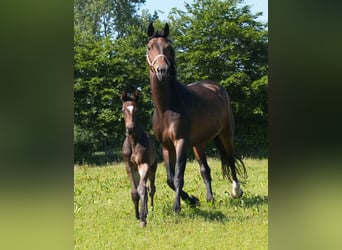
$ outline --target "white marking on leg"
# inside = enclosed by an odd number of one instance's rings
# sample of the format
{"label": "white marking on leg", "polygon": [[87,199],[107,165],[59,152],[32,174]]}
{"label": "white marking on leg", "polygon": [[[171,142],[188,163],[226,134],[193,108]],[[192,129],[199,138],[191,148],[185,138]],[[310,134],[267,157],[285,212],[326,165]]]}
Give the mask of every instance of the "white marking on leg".
{"label": "white marking on leg", "polygon": [[233,180],[232,189],[232,196],[235,198],[237,198],[241,196],[242,190],[240,188],[240,183]]}

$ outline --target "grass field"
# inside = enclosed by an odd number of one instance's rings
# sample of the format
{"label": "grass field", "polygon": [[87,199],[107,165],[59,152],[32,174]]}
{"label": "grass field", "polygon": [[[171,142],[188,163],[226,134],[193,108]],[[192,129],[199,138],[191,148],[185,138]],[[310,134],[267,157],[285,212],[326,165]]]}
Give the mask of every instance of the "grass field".
{"label": "grass field", "polygon": [[149,209],[146,228],[141,228],[139,222],[135,219],[132,200],[131,202],[129,181],[123,163],[119,164],[97,167],[85,166],[75,166],[74,171],[74,243],[75,249],[205,249],[268,249],[268,159],[244,159],[249,177],[243,187],[244,195],[241,199],[232,199],[230,195],[232,185],[222,178],[220,161],[212,158],[208,160],[213,180],[212,184],[215,200],[214,204],[206,203],[205,186],[200,175],[199,168],[196,162],[188,162],[185,174],[185,181],[184,190],[200,198],[201,206],[194,208],[189,207],[185,202],[181,201],[182,209],[178,215],[173,212],[174,192],[167,186],[165,168],[163,163],[158,164],[154,210]]}

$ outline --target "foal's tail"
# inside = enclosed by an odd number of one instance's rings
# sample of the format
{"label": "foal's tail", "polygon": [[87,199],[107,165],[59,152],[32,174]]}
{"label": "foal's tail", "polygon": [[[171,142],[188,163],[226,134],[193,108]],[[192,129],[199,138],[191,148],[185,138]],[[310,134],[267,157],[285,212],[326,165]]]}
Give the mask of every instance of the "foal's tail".
{"label": "foal's tail", "polygon": [[220,153],[222,165],[222,170],[223,176],[229,180],[231,183],[232,181],[232,168],[235,168],[235,172],[241,177],[242,177],[242,180],[240,180],[241,183],[245,183],[245,181],[248,177],[246,168],[240,156],[235,152],[230,156],[227,153],[222,142],[218,136],[214,138],[215,145],[216,145]]}

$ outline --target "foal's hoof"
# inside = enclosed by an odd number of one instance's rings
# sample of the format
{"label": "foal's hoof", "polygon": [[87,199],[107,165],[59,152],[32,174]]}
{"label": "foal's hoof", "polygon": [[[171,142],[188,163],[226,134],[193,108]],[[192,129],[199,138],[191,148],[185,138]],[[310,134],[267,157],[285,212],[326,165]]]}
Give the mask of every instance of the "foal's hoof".
{"label": "foal's hoof", "polygon": [[181,210],[181,209],[180,205],[174,205],[174,209],[173,207],[175,213],[179,213]]}
{"label": "foal's hoof", "polygon": [[189,204],[191,207],[200,206],[200,202],[198,198],[192,195],[190,195],[188,201],[189,199]]}
{"label": "foal's hoof", "polygon": [[213,197],[210,199],[207,198],[207,204],[210,206],[214,206],[215,202],[215,200]]}

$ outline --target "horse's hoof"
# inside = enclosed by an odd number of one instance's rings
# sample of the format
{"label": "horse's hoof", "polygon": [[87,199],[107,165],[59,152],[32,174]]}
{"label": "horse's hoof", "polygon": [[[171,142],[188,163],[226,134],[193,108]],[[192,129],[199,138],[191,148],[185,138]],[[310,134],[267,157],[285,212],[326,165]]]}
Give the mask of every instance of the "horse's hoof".
{"label": "horse's hoof", "polygon": [[207,197],[207,201],[206,199],[207,203],[214,203],[214,197],[212,196]]}
{"label": "horse's hoof", "polygon": [[207,204],[210,206],[214,206],[215,202],[214,198],[212,197],[209,199],[207,199]]}
{"label": "horse's hoof", "polygon": [[146,223],[147,225],[146,221],[140,221],[140,226],[142,227],[146,227]]}
{"label": "horse's hoof", "polygon": [[198,198],[192,195],[190,195],[189,198],[189,205],[193,207],[198,206],[200,206],[200,202]]}
{"label": "horse's hoof", "polygon": [[181,210],[180,206],[179,208],[174,208],[174,212],[178,214]]}
{"label": "horse's hoof", "polygon": [[181,210],[181,209],[180,205],[174,205],[174,211],[175,213],[179,213]]}
{"label": "horse's hoof", "polygon": [[243,192],[244,191],[240,190],[241,192],[238,194],[234,194],[236,193],[233,194],[232,192],[232,197],[236,199],[241,198],[243,196]]}

